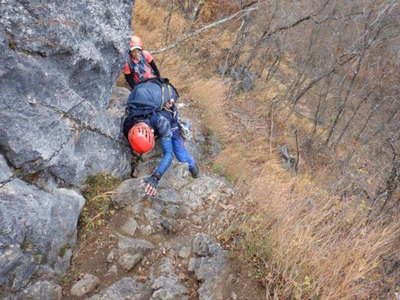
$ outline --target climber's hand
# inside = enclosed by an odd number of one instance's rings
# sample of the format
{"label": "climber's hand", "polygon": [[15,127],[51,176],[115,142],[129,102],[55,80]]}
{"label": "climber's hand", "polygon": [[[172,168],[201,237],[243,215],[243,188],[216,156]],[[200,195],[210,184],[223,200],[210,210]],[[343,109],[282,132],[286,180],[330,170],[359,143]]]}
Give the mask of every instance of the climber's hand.
{"label": "climber's hand", "polygon": [[165,106],[166,108],[170,108],[174,106],[175,100],[173,99],[171,99],[165,103]]}
{"label": "climber's hand", "polygon": [[157,191],[158,181],[160,180],[155,176],[153,175],[148,177],[143,180],[145,184],[145,193],[150,196],[152,196],[156,195]]}

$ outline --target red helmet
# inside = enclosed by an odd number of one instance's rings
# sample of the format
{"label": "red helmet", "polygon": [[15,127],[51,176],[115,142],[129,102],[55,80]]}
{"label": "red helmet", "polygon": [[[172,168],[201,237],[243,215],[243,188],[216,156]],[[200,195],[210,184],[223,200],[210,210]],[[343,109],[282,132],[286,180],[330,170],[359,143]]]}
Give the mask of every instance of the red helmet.
{"label": "red helmet", "polygon": [[136,49],[142,50],[143,46],[143,44],[141,38],[137,36],[132,36],[130,43],[130,51]]}
{"label": "red helmet", "polygon": [[128,139],[132,149],[136,152],[140,154],[142,154],[150,151],[154,148],[155,140],[153,131],[147,124],[143,122],[136,123],[129,131],[128,135]]}

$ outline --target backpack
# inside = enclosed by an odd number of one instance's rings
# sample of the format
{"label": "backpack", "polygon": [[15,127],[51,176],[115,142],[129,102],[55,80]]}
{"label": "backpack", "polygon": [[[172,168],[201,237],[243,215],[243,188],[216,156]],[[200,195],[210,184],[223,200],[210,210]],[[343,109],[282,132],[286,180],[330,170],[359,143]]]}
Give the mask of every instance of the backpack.
{"label": "backpack", "polygon": [[175,87],[171,84],[168,78],[158,78],[157,81],[161,83],[162,92],[162,96],[165,101],[164,103],[169,101],[171,100],[175,100],[173,101],[177,102],[180,96],[178,92]]}
{"label": "backpack", "polygon": [[168,78],[157,79],[159,78],[153,78],[144,81],[136,85],[128,97],[127,108],[130,117],[146,119],[145,118],[158,111],[161,111],[165,103],[173,99],[176,101],[179,97],[178,93],[174,86],[170,84]]}

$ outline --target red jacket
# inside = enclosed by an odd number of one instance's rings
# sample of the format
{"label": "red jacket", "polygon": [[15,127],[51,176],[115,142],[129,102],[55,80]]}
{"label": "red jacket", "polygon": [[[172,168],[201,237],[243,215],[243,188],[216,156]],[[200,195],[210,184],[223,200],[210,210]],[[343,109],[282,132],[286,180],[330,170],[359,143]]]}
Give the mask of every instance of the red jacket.
{"label": "red jacket", "polygon": [[133,75],[133,80],[134,78],[135,83],[139,83],[142,81],[146,79],[155,78],[157,77],[153,69],[149,64],[153,62],[153,58],[151,54],[147,51],[143,50],[141,54],[139,59],[135,59],[131,58],[129,62],[125,63],[124,67],[124,71],[123,69],[125,75]]}

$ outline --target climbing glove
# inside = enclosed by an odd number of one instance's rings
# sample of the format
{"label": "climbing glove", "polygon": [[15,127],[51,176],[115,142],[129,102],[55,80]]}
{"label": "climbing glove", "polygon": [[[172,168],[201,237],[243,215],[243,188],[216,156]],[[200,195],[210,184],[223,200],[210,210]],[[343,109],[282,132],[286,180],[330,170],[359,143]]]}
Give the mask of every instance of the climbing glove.
{"label": "climbing glove", "polygon": [[191,140],[192,138],[192,134],[191,130],[190,125],[189,123],[179,121],[179,125],[181,136],[186,140]]}
{"label": "climbing glove", "polygon": [[159,179],[158,176],[154,175],[152,175],[144,179],[145,187],[145,191],[147,195],[154,196],[157,192],[157,188]]}

